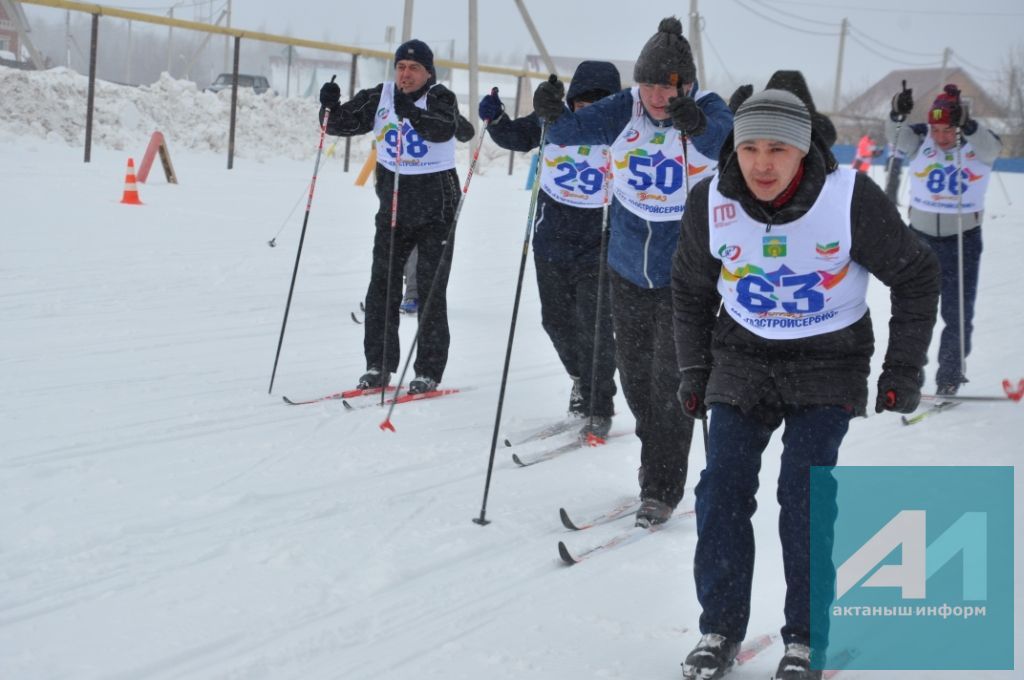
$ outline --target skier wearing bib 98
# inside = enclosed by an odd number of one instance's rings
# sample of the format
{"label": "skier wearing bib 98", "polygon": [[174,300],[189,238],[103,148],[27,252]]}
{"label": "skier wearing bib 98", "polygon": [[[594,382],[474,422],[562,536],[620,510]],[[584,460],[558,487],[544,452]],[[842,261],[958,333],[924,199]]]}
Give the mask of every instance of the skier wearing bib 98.
{"label": "skier wearing bib 98", "polygon": [[606,144],[611,148],[613,180],[607,259],[619,376],[641,443],[640,494],[642,502],[635,521],[642,527],[667,521],[684,494],[693,422],[683,414],[675,397],[679,377],[672,336],[670,268],[690,184],[714,171],[718,152],[732,126],[732,113],[720,95],[700,89],[689,43],[683,38],[680,20],[672,17],[661,20],[657,33],[648,40],[635,63],[634,78],[637,85],[572,113],[564,105],[562,83],[543,82],[534,93],[535,114],[550,120],[548,142],[560,145]]}
{"label": "skier wearing bib 98", "polygon": [[[331,109],[326,132],[331,135],[350,136],[374,132],[377,153],[375,188],[379,200],[370,279],[365,301],[364,352],[367,370],[357,383],[360,388],[385,386],[399,365],[400,351],[398,330],[403,268],[413,248],[419,250],[416,276],[420,300],[430,299],[430,308],[419,317],[420,337],[414,369],[417,377],[409,383],[409,393],[424,393],[435,389],[442,378],[447,362],[450,337],[447,314],[446,292],[453,244],[447,243],[461,193],[455,165],[455,142],[471,140],[474,130],[459,114],[455,94],[436,82],[432,51],[426,43],[414,39],[400,45],[395,54],[394,80],[357,92],[350,101],[340,104],[340,87],[332,81],[323,85],[320,94],[322,120],[325,108]],[[391,262],[392,210],[396,165],[400,176],[394,239],[394,258]],[[438,269],[437,290],[430,289]]]}
{"label": "skier wearing bib 98", "polygon": [[[564,146],[547,143],[541,153],[538,179],[541,188],[536,209],[533,246],[542,322],[564,368],[573,381],[569,403],[569,415],[591,419],[582,426],[581,435],[607,436],[614,412],[615,347],[606,279],[603,288],[600,327],[596,320],[602,237],[602,222],[608,154],[607,144]],[[488,131],[497,146],[516,151],[530,151],[540,144],[542,122],[535,113],[512,120],[505,113],[497,94],[489,94],[480,101],[479,118],[491,121]],[[620,75],[612,62],[584,61],[579,64],[570,83],[565,101],[574,112],[621,90]],[[595,339],[598,345],[596,380],[591,384]]]}
{"label": "skier wearing bib 98", "polygon": [[[774,431],[784,424],[777,497],[786,589],[782,638],[786,648],[774,680],[819,680],[821,665],[812,666],[811,651],[824,652],[827,646],[828,605],[835,588],[821,578],[812,612],[810,568],[810,467],[833,466],[852,417],[865,414],[874,338],[865,296],[871,274],[891,289],[890,337],[879,381],[875,411],[912,412],[918,403],[938,299],[938,264],[934,255],[901,220],[896,208],[868,176],[837,165],[829,149],[835,133],[830,121],[815,110],[802,73],[779,71],[769,81],[767,89],[746,99],[736,110],[733,136],[724,143],[716,176],[695,186],[683,220],[672,272],[676,348],[682,375],[678,395],[686,413],[697,420],[710,416],[706,465],[696,489],[697,543],[694,566],[702,638],[683,663],[683,678],[718,678],[732,666],[748,628],[754,562],[753,517],[762,455]],[[815,529],[830,546],[832,523],[817,516]],[[823,489],[824,509],[835,511],[835,486]]]}

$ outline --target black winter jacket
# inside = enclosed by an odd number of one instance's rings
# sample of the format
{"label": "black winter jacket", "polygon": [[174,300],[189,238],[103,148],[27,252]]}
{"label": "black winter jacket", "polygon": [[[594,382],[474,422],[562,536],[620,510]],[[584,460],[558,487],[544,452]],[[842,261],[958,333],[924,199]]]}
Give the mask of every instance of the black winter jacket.
{"label": "black winter jacket", "polygon": [[[689,198],[673,263],[672,285],[677,359],[681,368],[704,366],[712,368],[705,403],[730,403],[748,411],[757,405],[836,405],[846,407],[863,416],[868,398],[867,380],[875,342],[869,313],[842,330],[795,340],[764,339],[741,326],[721,308],[717,285],[722,263],[709,252],[708,204],[710,179],[698,183]],[[939,267],[933,252],[908,228],[882,190],[863,174],[856,178],[850,207],[852,232],[851,256],[889,288],[892,305],[889,342],[883,366],[917,373],[925,364],[936,313],[939,288]],[[778,211],[755,199],[746,186],[730,142],[728,151],[724,151],[718,188],[723,195],[739,202],[746,213],[766,225],[766,231],[785,233],[786,225],[806,213],[821,193],[827,172],[835,171],[815,142],[804,160],[804,176],[793,198]]]}
{"label": "black winter jacket", "polygon": [[[416,175],[402,175],[399,196],[399,221],[411,223],[450,222],[459,194],[457,172],[452,170]],[[471,123],[459,114],[457,100],[454,94],[444,86],[435,84],[433,78],[419,91],[410,95],[414,102],[427,93],[427,108],[410,124],[428,142],[446,142],[453,137],[462,142],[469,141],[476,134]],[[374,87],[357,92],[351,99],[332,111],[327,126],[327,134],[339,136],[355,136],[372,131],[383,87],[383,82]],[[375,188],[380,204],[377,221],[379,226],[383,215],[389,213],[395,174],[377,162],[375,169]],[[322,123],[324,110],[321,106],[320,119]]]}

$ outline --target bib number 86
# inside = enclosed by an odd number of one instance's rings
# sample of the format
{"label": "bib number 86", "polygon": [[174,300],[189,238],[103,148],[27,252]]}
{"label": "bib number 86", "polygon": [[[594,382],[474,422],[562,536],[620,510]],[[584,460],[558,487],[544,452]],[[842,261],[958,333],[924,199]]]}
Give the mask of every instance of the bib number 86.
{"label": "bib number 86", "polygon": [[926,180],[926,186],[928,191],[933,194],[943,194],[947,193],[956,196],[966,191],[968,187],[968,175],[966,170],[961,169],[958,182],[958,174],[955,167],[947,169],[936,168],[930,171]]}
{"label": "bib number 86", "polygon": [[821,279],[815,272],[810,274],[786,276],[781,278],[779,288],[760,276],[746,276],[737,283],[737,301],[751,313],[763,313],[775,310],[781,304],[775,294],[783,289],[796,288],[792,291],[786,291],[791,301],[781,302],[782,309],[790,313],[816,313],[824,307],[825,299],[823,294],[813,288]]}

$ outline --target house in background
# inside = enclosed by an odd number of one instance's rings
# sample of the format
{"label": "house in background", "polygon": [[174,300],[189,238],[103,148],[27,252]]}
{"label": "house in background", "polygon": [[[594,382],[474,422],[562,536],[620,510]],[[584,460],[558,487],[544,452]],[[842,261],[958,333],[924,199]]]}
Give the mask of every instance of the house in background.
{"label": "house in background", "polygon": [[914,109],[908,118],[910,124],[925,122],[927,109],[948,82],[955,84],[960,88],[963,100],[968,104],[970,115],[983,120],[998,132],[1012,132],[1008,128],[1008,111],[962,68],[925,68],[897,70],[891,72],[841,108],[833,117],[833,122],[836,126],[840,145],[854,143],[864,134],[869,134],[878,141],[884,139],[884,124],[890,114],[892,97],[901,91],[903,82],[913,90]]}
{"label": "house in background", "polygon": [[[13,0],[0,0],[0,65],[22,68],[44,68],[44,63],[42,58],[36,50],[28,36],[29,25],[20,3]],[[23,54],[30,56],[31,64],[25,61]]]}

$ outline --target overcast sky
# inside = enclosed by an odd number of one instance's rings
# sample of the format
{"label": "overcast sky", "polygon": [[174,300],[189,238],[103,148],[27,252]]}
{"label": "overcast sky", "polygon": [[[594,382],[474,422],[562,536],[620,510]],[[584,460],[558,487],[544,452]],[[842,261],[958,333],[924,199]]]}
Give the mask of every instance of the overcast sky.
{"label": "overcast sky", "polygon": [[[839,24],[845,16],[849,21],[842,77],[844,91],[862,89],[897,67],[941,66],[943,48],[953,48],[953,63],[974,67],[982,80],[996,78],[1014,45],[1023,50],[1024,3],[1019,0],[987,0],[974,3],[957,0],[705,0],[697,7],[704,18],[703,46],[709,87],[716,88],[716,80],[731,83],[752,80],[760,86],[776,68],[801,68],[816,89],[831,90],[835,79],[839,44]],[[634,59],[663,16],[680,15],[687,35],[688,0],[665,1],[621,0],[525,0],[525,4],[550,52],[557,55]],[[233,25],[305,37],[384,48],[385,26],[394,24],[396,35],[401,36],[404,0],[374,0],[371,4],[346,0],[298,0],[286,3],[275,0],[233,0]],[[447,52],[447,41],[455,40],[456,50],[464,52],[468,43],[468,0],[414,0],[413,35],[435,44],[438,52]],[[502,54],[535,51],[528,32],[513,0],[478,0],[480,52]]]}
{"label": "overcast sky", "polygon": [[[736,85],[751,81],[760,88],[775,69],[802,69],[817,96],[831,98],[835,84],[841,20],[849,20],[841,79],[843,95],[858,93],[897,67],[940,67],[944,48],[952,48],[951,65],[965,67],[999,99],[1007,94],[998,86],[1013,49],[1019,63],[1024,63],[1024,3],[1020,0],[705,0],[698,4],[704,27],[702,36],[707,87],[728,96]],[[552,55],[633,60],[663,17],[675,14],[682,19],[687,37],[690,0],[524,0],[544,42]],[[232,0],[232,26],[377,49],[389,48],[384,35],[389,24],[400,39],[405,0]],[[537,51],[514,0],[478,0],[478,30],[481,64]],[[414,0],[412,35],[430,42],[438,56],[447,56],[453,45],[457,60],[465,58],[468,42],[468,0]],[[166,16],[171,3],[176,5],[175,17],[206,21],[220,13],[229,0],[122,0],[111,5]],[[52,11],[26,4],[28,13]]]}

